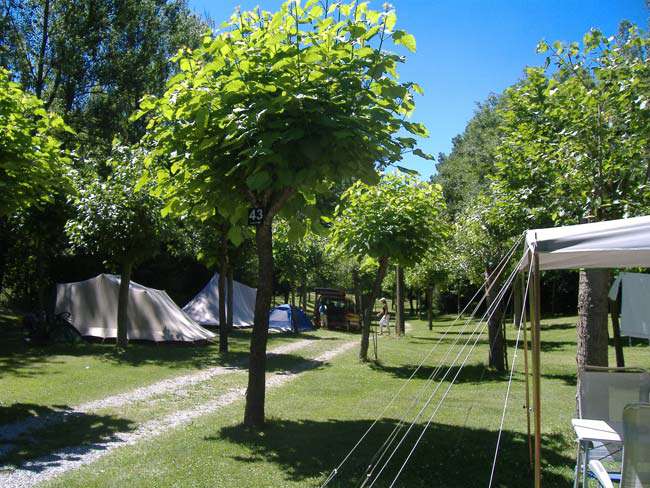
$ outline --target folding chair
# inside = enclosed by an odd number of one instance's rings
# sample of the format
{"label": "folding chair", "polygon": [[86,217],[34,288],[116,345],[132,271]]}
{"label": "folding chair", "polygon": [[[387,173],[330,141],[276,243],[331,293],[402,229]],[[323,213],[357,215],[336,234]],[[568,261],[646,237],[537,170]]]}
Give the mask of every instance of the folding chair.
{"label": "folding chair", "polygon": [[[625,406],[623,414],[623,434],[624,438],[623,449],[623,460],[620,478],[620,488],[645,488],[650,487],[650,403],[636,403]],[[613,488],[612,477],[599,460],[593,460],[589,462],[590,469],[595,475],[601,486],[605,488]]]}
{"label": "folding chair", "polygon": [[[618,432],[622,432],[623,414],[625,406],[632,403],[642,402],[646,403],[650,401],[650,376],[645,370],[638,368],[612,368],[588,366],[581,376],[580,387],[578,398],[578,417],[585,419],[604,420]],[[608,464],[620,464],[622,457],[622,452],[620,443],[607,443],[593,442],[585,455],[585,459],[591,458]],[[578,453],[575,472],[576,482],[581,468],[586,469]]]}

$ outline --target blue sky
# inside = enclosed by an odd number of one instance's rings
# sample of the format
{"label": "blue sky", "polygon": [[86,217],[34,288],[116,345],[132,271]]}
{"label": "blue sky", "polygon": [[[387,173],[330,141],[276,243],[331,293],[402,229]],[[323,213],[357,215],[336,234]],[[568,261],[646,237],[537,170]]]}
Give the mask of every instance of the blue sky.
{"label": "blue sky", "polygon": [[[392,0],[398,16],[398,27],[415,35],[417,42],[417,53],[408,55],[407,63],[399,69],[403,81],[415,81],[424,88],[425,94],[417,99],[417,108],[412,120],[423,122],[431,132],[430,138],[421,141],[421,147],[428,153],[450,152],[452,138],[463,130],[474,110],[476,102],[483,100],[491,93],[498,93],[519,79],[525,66],[542,64],[543,58],[535,53],[535,46],[540,39],[572,41],[578,40],[592,27],[597,27],[607,35],[615,33],[619,22],[624,19],[635,22],[645,29],[648,25],[648,10],[642,0]],[[190,0],[190,5],[199,13],[207,12],[218,24],[227,18],[236,6],[246,9],[259,5],[271,11],[282,2],[274,0]],[[413,157],[404,161],[403,165],[418,170],[424,178],[435,172],[434,163]],[[380,8],[383,2],[371,1],[373,7]]]}

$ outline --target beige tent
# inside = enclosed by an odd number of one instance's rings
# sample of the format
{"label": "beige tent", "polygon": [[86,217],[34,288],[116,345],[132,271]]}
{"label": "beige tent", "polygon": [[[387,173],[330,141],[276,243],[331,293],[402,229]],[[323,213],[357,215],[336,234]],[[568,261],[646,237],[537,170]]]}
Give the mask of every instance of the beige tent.
{"label": "beige tent", "polygon": [[[214,338],[215,334],[200,326],[180,309],[164,290],[151,289],[131,281],[129,290],[128,319],[128,339],[133,340],[188,342],[205,341]],[[120,281],[120,276],[102,274],[85,281],[57,285],[55,310],[56,314],[66,312],[70,314],[69,322],[84,336],[112,339],[117,338],[117,309]]]}

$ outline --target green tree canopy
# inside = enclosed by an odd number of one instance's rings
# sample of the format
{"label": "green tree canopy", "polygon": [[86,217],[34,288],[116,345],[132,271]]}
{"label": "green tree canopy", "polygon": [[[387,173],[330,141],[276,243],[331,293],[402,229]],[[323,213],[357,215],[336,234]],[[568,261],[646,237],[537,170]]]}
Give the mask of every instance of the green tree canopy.
{"label": "green tree canopy", "polygon": [[136,142],[144,130],[143,124],[128,124],[128,118],[136,108],[141,97],[147,93],[161,93],[173,67],[169,59],[180,47],[197,45],[205,26],[188,7],[185,0],[102,0],[89,2],[76,0],[13,0],[0,5],[0,64],[12,70],[23,87],[43,100],[46,106],[64,115],[67,121],[89,145],[82,149],[97,150],[91,145],[100,143],[108,153],[114,136],[131,143]]}
{"label": "green tree canopy", "polygon": [[417,181],[414,177],[402,175],[385,175],[377,185],[368,185],[360,181],[352,185],[343,195],[342,201],[335,214],[332,232],[332,242],[359,259],[368,256],[378,260],[379,266],[373,292],[365,305],[364,320],[360,358],[366,361],[367,353],[370,315],[370,311],[379,292],[389,259],[403,266],[413,265],[424,256],[429,249],[434,248],[445,232],[445,225],[443,217],[445,206],[440,185]]}
{"label": "green tree canopy", "polygon": [[66,230],[73,248],[81,249],[103,257],[111,267],[119,269],[121,273],[120,295],[118,306],[118,345],[123,347],[127,344],[126,327],[126,317],[128,301],[128,290],[132,267],[155,254],[160,250],[162,238],[166,225],[161,215],[162,201],[150,194],[149,187],[136,192],[135,185],[140,178],[143,168],[143,157],[142,150],[128,147],[115,146],[112,158],[108,162],[112,169],[111,175],[104,179],[93,173],[88,174],[80,173],[75,180],[77,192],[70,198],[75,212],[74,217],[66,223]]}
{"label": "green tree canopy", "polygon": [[414,109],[414,94],[422,91],[417,84],[398,81],[397,67],[405,58],[386,50],[392,44],[415,50],[414,36],[396,28],[396,13],[390,9],[380,13],[369,9],[367,3],[334,4],[326,11],[314,0],[285,2],[276,14],[260,10],[236,12],[217,35],[206,35],[200,49],[182,50],[175,59],[181,71],[170,79],[164,96],[144,99],[137,117],[149,115],[147,142],[152,145],[150,161],[164,161],[165,170],[158,171],[158,192],[168,201],[165,212],[182,213],[190,210],[198,216],[210,216],[216,209],[232,224],[230,238],[236,243],[241,240],[238,224],[245,223],[251,207],[260,209],[263,217],[255,233],[259,263],[258,293],[252,341],[245,423],[260,427],[264,421],[264,392],[265,356],[273,273],[272,223],[279,212],[294,227],[304,232],[306,221],[318,229],[320,213],[317,195],[327,194],[334,185],[360,178],[368,182],[377,182],[376,170],[399,161],[406,151],[428,157],[415,147],[416,140],[403,134],[427,136],[426,128],[407,119]]}
{"label": "green tree canopy", "polygon": [[57,136],[64,131],[71,131],[60,117],[47,112],[38,98],[23,91],[18,83],[12,82],[8,71],[0,68],[0,151],[0,217],[4,217],[16,211],[45,202],[53,202],[54,194],[67,184],[65,177],[70,160],[63,150]]}
{"label": "green tree canopy", "polygon": [[[537,49],[548,54],[547,65],[553,65],[551,73],[542,68],[529,68],[523,81],[505,92],[506,105],[502,113],[502,140],[498,150],[497,188],[530,215],[529,221],[539,222],[549,218],[554,224],[577,223],[592,220],[605,220],[648,213],[650,199],[650,152],[650,64],[648,59],[650,37],[633,26],[624,23],[618,35],[607,38],[599,31],[593,29],[584,36],[582,44],[555,42],[551,47],[542,41]],[[586,364],[606,366],[608,362],[607,293],[609,282],[607,270],[582,270],[580,276],[577,364],[581,370]]]}

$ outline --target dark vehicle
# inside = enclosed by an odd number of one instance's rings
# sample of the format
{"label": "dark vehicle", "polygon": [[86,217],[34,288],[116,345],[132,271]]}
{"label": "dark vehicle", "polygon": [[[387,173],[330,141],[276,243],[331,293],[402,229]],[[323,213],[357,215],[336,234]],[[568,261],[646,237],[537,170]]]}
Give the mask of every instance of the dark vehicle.
{"label": "dark vehicle", "polygon": [[319,328],[324,325],[319,312],[319,305],[325,304],[327,311],[327,329],[335,330],[356,331],[360,330],[360,321],[356,309],[354,301],[347,296],[344,290],[328,288],[315,288],[316,298],[316,303],[314,317],[314,321]]}

